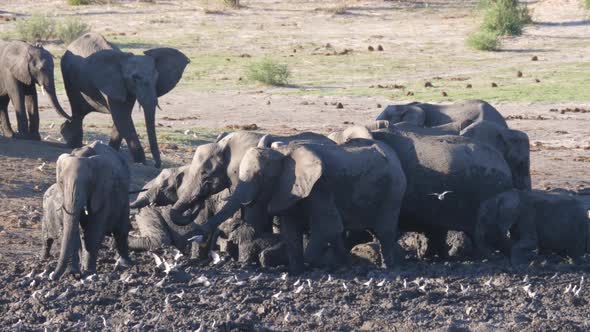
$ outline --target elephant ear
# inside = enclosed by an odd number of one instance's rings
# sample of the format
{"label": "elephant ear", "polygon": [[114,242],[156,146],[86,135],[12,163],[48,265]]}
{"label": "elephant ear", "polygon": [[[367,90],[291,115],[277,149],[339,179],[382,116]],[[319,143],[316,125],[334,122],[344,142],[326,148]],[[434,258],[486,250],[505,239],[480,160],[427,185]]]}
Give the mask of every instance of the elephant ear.
{"label": "elephant ear", "polygon": [[270,214],[276,214],[294,205],[296,202],[309,196],[314,186],[323,174],[323,163],[316,153],[305,147],[299,147],[289,153],[283,161],[282,171],[278,179],[277,186],[272,198],[269,203],[268,209]]}
{"label": "elephant ear", "polygon": [[29,70],[29,62],[31,57],[29,53],[29,45],[23,42],[12,42],[8,48],[5,54],[6,58],[6,62],[9,70],[14,77],[20,82],[26,85],[30,85],[32,81],[32,77]]}
{"label": "elephant ear", "polygon": [[121,62],[132,55],[130,54],[112,50],[101,50],[91,55],[86,59],[87,63],[85,75],[90,78],[95,87],[110,98],[123,103],[127,98],[127,90],[124,79],[121,66]]}
{"label": "elephant ear", "polygon": [[102,156],[95,156],[85,159],[89,163],[89,167],[93,172],[93,186],[90,198],[90,210],[95,213],[104,208],[104,202],[111,197],[114,197],[111,191],[113,187],[113,182],[115,179],[110,163]]}
{"label": "elephant ear", "polygon": [[425,111],[420,107],[416,105],[404,105],[401,109],[403,122],[408,122],[418,126],[424,126],[426,119]]}
{"label": "elephant ear", "polygon": [[56,162],[56,182],[59,182],[63,166],[63,163],[72,155],[65,153],[59,156]]}
{"label": "elephant ear", "polygon": [[172,48],[156,48],[145,51],[144,54],[153,58],[159,75],[156,85],[156,90],[158,97],[164,95],[173,89],[180,80],[184,71],[190,60],[181,52]]}

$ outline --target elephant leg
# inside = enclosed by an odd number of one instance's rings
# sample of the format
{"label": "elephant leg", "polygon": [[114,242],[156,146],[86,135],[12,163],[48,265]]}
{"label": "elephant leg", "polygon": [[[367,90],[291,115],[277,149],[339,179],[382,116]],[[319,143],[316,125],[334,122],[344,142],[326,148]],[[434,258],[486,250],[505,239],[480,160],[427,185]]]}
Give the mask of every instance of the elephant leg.
{"label": "elephant leg", "polygon": [[15,135],[11,127],[10,122],[8,115],[8,105],[10,101],[9,97],[7,96],[0,96],[0,130],[3,136],[8,137],[6,138],[11,138]]}
{"label": "elephant leg", "polygon": [[35,140],[41,140],[39,132],[39,118],[38,99],[36,91],[34,86],[31,88],[27,89],[27,93],[25,97],[25,103],[26,109],[28,116],[28,121],[29,129],[28,127],[29,134],[29,138]]}
{"label": "elephant leg", "polygon": [[432,229],[425,232],[425,236],[426,236],[428,240],[428,244],[426,252],[424,255],[426,257],[433,257],[437,254],[440,259],[448,258],[448,247],[446,241],[448,231],[440,229]]}
{"label": "elephant leg", "polygon": [[10,94],[10,99],[16,112],[16,115],[18,131],[17,138],[27,138],[28,134],[28,123],[27,116],[25,108],[25,98],[23,88],[17,84],[17,85]]}
{"label": "elephant leg", "polygon": [[51,248],[53,244],[54,240],[53,238],[48,238],[44,240],[43,247],[42,258],[45,260],[50,258],[50,254]]}
{"label": "elephant leg", "polygon": [[527,263],[532,257],[532,253],[538,246],[538,237],[534,220],[535,217],[533,212],[522,214],[516,223],[514,231],[518,237],[518,239],[512,246],[510,250],[511,263],[514,265],[523,264]]}
{"label": "elephant leg", "polygon": [[[109,103],[111,106],[111,113],[114,124],[118,132],[125,140],[135,162],[141,163],[145,163],[146,159],[145,154],[141,145],[135,128],[132,120],[131,113],[135,99],[132,104],[131,102],[122,103],[109,99]],[[112,140],[109,144],[115,144]]]}
{"label": "elephant leg", "polygon": [[109,145],[115,149],[119,151],[120,147],[122,141],[122,137],[114,124],[113,123],[111,130]]}
{"label": "elephant leg", "polygon": [[313,197],[310,202],[310,237],[309,242],[305,251],[305,258],[312,265],[321,261],[321,256],[325,251],[329,244],[335,250],[335,255],[342,264],[347,255],[344,247],[343,238],[344,227],[340,214],[333,201],[331,194],[320,191],[322,190],[315,189],[313,193]]}
{"label": "elephant leg", "polygon": [[255,232],[255,237],[258,237],[262,234],[272,231],[272,217],[269,216],[267,212],[266,205],[262,204],[253,204],[255,205],[245,208],[245,213],[244,221],[253,227]]}
{"label": "elephant leg", "polygon": [[[90,273],[95,273],[99,249],[104,237],[104,227],[108,221],[104,212],[99,212],[91,217],[84,232],[84,239],[86,254],[83,261],[83,266],[84,270]],[[104,210],[109,209],[103,207]]]}
{"label": "elephant leg", "polygon": [[398,235],[398,229],[401,201],[397,202],[395,200],[389,199],[385,201],[386,207],[377,218],[373,232],[380,244],[381,250],[381,261],[384,268],[392,269],[397,266],[396,261],[396,251]]}
{"label": "elephant leg", "polygon": [[289,261],[289,271],[294,274],[301,274],[304,270],[303,240],[303,232],[301,223],[295,216],[285,215],[281,217],[281,235],[286,247]]}
{"label": "elephant leg", "polygon": [[61,133],[68,146],[72,148],[77,148],[83,146],[83,120],[85,116],[95,110],[86,100],[77,86],[71,83],[64,73],[64,84],[70,105],[72,116],[72,121],[66,121],[62,124]]}
{"label": "elephant leg", "polygon": [[125,232],[117,231],[112,233],[114,238],[117,251],[122,261],[123,265],[127,266],[131,264],[131,260],[129,256],[129,249],[128,234],[125,234]]}

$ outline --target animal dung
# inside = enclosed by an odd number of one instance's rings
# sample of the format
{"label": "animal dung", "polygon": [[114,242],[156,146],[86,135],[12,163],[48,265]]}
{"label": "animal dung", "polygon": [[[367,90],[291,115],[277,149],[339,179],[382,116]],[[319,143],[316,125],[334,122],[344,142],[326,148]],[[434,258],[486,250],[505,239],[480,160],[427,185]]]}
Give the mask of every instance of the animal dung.
{"label": "animal dung", "polygon": [[536,56],[534,56],[530,59],[533,61],[538,61],[538,57]]}
{"label": "animal dung", "polygon": [[371,52],[375,50],[373,46],[368,46],[368,51],[372,51]]}
{"label": "animal dung", "polygon": [[517,73],[517,77],[520,77],[518,78],[523,77],[523,75],[522,71],[518,71]]}
{"label": "animal dung", "polygon": [[432,83],[430,82],[425,82],[424,87],[426,88],[430,88],[434,87]]}
{"label": "animal dung", "polygon": [[382,45],[378,45],[377,50],[378,51],[384,51],[384,49]]}
{"label": "animal dung", "polygon": [[493,82],[492,84],[491,82],[491,87],[494,88],[498,87],[498,85],[497,84]]}
{"label": "animal dung", "polygon": [[410,91],[409,90],[406,94],[406,96],[414,96],[414,92]]}
{"label": "animal dung", "polygon": [[441,94],[443,97],[447,97],[448,96],[447,92],[443,91],[442,90]]}
{"label": "animal dung", "polygon": [[336,106],[337,109],[343,109],[344,107],[342,103],[340,102],[338,102]]}
{"label": "animal dung", "polygon": [[472,88],[472,84],[467,84],[466,87],[466,89],[471,89]]}

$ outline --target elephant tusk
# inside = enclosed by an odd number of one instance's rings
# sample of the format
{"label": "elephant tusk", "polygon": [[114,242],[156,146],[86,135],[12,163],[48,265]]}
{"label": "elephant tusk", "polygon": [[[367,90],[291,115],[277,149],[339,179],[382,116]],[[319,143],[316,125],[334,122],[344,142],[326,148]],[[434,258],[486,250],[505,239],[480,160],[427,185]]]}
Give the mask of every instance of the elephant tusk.
{"label": "elephant tusk", "polygon": [[43,85],[41,85],[41,91],[43,96],[45,96],[45,90]]}

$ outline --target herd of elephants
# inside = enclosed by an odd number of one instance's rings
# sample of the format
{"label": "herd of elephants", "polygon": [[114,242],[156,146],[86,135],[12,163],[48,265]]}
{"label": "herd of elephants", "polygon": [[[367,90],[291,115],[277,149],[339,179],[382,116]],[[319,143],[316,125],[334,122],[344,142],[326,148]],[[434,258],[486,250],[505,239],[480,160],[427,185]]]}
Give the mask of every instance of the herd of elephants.
{"label": "herd of elephants", "polygon": [[[154,123],[158,98],[175,88],[190,60],[177,49],[155,48],[138,55],[123,52],[96,33],[86,33],[71,44],[61,59],[61,72],[72,111],[70,116],[59,106],[54,83],[52,55],[41,46],[18,41],[0,42],[0,125],[3,136],[40,140],[36,83],[47,92],[56,111],[66,119],[60,130],[72,153],[59,155],[56,165],[56,182],[44,193],[42,222],[43,258],[48,259],[55,238],[61,242],[59,258],[50,279],[59,279],[68,268],[72,274],[95,273],[98,252],[106,235],[112,235],[121,265],[130,265],[129,250],[149,251],[170,245],[201,259],[218,249],[243,262],[258,262],[262,267],[287,265],[292,273],[301,273],[307,266],[332,267],[347,264],[351,247],[365,242],[377,242],[383,267],[393,268],[399,265],[399,232],[420,232],[429,240],[425,256],[448,256],[447,232],[460,230],[472,241],[474,257],[508,256],[513,264],[527,263],[539,250],[576,258],[590,250],[590,219],[582,202],[565,190],[541,191],[531,189],[529,138],[526,133],[509,128],[501,113],[484,101],[472,100],[446,105],[419,103],[387,106],[380,115],[363,126],[355,125],[327,136],[310,132],[281,136],[242,131],[220,134],[214,142],[198,146],[191,163],[182,167],[163,169],[159,175],[147,183],[133,202],[129,200],[131,171],[127,160],[118,150],[124,138],[135,162],[146,162],[130,113],[137,100],[143,109],[149,143],[157,169],[161,164]],[[113,123],[109,145],[96,142],[83,146],[83,118],[90,112],[111,113]],[[16,111],[18,132],[11,130],[7,108],[10,101]],[[131,210],[140,209],[135,216],[139,235],[131,236]]]}

